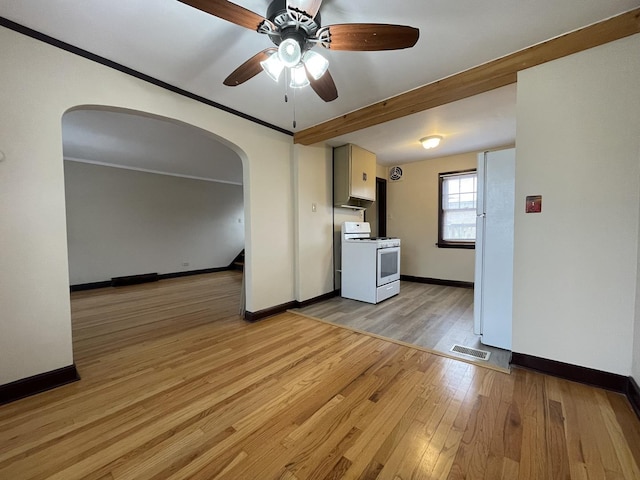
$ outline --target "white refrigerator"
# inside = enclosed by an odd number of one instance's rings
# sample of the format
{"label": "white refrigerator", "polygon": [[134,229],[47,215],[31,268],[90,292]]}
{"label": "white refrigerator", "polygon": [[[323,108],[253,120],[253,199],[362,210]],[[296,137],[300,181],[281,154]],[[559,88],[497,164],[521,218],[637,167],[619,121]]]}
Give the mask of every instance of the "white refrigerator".
{"label": "white refrigerator", "polygon": [[510,350],[512,345],[513,252],[514,244],[515,167],[515,149],[502,150],[482,153],[478,155],[478,174],[474,299],[474,333],[480,335],[483,344]]}

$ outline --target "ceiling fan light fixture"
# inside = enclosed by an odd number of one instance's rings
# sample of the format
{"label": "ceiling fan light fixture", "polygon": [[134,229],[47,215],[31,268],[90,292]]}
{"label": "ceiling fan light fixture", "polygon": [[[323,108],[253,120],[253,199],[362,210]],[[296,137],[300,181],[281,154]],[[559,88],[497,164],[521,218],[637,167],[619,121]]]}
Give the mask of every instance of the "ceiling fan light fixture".
{"label": "ceiling fan light fixture", "polygon": [[291,75],[290,88],[302,88],[308,86],[310,83],[307,77],[304,65],[300,64],[295,67],[291,69]]}
{"label": "ceiling fan light fixture", "polygon": [[[307,61],[303,61],[304,54],[316,46],[339,51],[372,51],[397,50],[414,47],[419,38],[419,29],[405,25],[369,23],[347,23],[322,26],[321,15],[323,0],[269,0],[265,17],[229,0],[179,0],[196,9],[228,22],[266,36],[277,48],[267,48],[249,58],[224,79],[223,84],[232,87],[240,85],[264,70],[277,82],[284,68],[290,70],[293,77],[291,83],[295,88],[310,85],[315,93],[327,103],[339,98],[335,83],[327,68],[327,60],[308,55]],[[271,54],[276,49],[277,56]],[[283,65],[278,65],[276,59]]]}
{"label": "ceiling fan light fixture", "polygon": [[443,138],[442,136],[438,135],[431,135],[420,139],[420,142],[425,149],[430,149],[435,148],[439,145]]}
{"label": "ceiling fan light fixture", "polygon": [[263,69],[268,75],[271,78],[277,83],[284,68],[284,66],[276,52],[272,52],[266,60],[260,62],[260,64]]}
{"label": "ceiling fan light fixture", "polygon": [[319,80],[323,76],[327,70],[329,65],[329,61],[325,57],[318,53],[314,51],[308,50],[303,56],[302,60],[306,68],[309,73],[315,80]]}
{"label": "ceiling fan light fixture", "polygon": [[287,38],[281,42],[278,48],[278,56],[283,65],[290,68],[296,67],[300,62],[302,58],[302,54],[301,49],[299,42],[292,38]]}

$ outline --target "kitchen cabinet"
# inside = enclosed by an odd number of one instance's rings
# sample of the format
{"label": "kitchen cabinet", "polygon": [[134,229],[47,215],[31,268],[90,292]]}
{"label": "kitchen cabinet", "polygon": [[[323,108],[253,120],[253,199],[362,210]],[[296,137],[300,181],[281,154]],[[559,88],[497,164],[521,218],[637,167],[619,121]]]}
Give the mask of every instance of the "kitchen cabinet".
{"label": "kitchen cabinet", "polygon": [[376,155],[356,145],[349,144],[334,148],[333,154],[334,168],[334,205],[339,207],[358,208],[366,208],[375,201],[376,187]]}

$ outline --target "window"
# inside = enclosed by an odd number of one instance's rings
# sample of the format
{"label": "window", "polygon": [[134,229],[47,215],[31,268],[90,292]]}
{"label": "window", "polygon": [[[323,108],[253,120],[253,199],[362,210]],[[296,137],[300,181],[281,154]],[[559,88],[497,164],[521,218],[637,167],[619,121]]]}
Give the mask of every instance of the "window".
{"label": "window", "polygon": [[476,228],[477,176],[475,169],[466,171],[443,173],[440,176],[438,247],[451,248],[475,248]]}

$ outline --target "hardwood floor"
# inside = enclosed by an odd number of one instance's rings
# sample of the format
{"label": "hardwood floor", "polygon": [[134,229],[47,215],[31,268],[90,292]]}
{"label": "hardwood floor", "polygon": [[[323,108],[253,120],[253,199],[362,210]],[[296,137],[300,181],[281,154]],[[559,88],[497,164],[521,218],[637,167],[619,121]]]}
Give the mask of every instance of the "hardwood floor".
{"label": "hardwood floor", "polygon": [[[510,370],[511,351],[481,344],[479,336],[473,333],[473,289],[402,281],[399,295],[375,305],[339,297],[335,297],[299,310],[300,313],[335,324],[405,343],[421,347],[429,351],[507,372]],[[491,353],[488,361],[475,359],[468,355],[452,352],[451,348],[456,344]]]}
{"label": "hardwood floor", "polygon": [[515,368],[511,375],[442,357],[290,313],[250,324],[237,317],[239,273],[226,272],[134,286],[72,294],[75,353],[82,381],[0,407],[0,480],[44,479],[130,479],[143,480],[188,479],[279,480],[326,479],[580,479],[587,478],[640,479],[640,424],[624,396]]}

